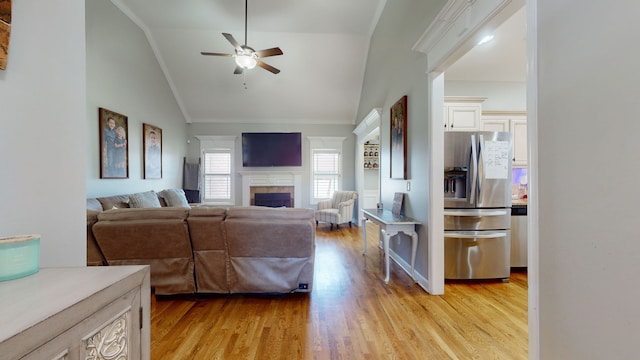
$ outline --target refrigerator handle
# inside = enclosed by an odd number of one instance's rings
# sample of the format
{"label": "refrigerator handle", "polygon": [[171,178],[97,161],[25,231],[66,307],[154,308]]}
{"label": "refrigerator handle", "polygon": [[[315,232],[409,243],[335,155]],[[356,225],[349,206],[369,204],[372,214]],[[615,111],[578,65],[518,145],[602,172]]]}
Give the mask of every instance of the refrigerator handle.
{"label": "refrigerator handle", "polygon": [[483,234],[476,233],[474,234],[447,232],[445,230],[444,238],[449,238],[472,239],[482,239],[503,238],[508,235],[504,232],[494,232]]}
{"label": "refrigerator handle", "polygon": [[470,135],[471,139],[471,149],[470,160],[471,178],[470,187],[471,189],[469,197],[470,204],[473,205],[475,204],[476,193],[477,173],[478,162],[477,160],[476,145],[475,134]]}
{"label": "refrigerator handle", "polygon": [[480,199],[483,186],[483,150],[484,140],[483,135],[479,134],[478,150],[477,163],[477,170],[478,168],[477,175],[478,179],[477,181],[478,195],[478,199]]}

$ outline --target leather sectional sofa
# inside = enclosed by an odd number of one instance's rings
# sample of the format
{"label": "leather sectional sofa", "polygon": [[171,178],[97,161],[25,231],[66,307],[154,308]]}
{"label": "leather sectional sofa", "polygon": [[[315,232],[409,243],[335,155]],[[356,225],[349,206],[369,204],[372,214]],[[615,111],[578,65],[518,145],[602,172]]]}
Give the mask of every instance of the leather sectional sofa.
{"label": "leather sectional sofa", "polygon": [[314,211],[307,209],[250,207],[237,207],[227,208],[204,206],[193,207],[127,208],[123,200],[118,207],[107,205],[108,210],[101,211],[95,199],[87,199],[87,265],[122,265],[139,264],[150,265],[152,287],[158,295],[201,293],[269,293],[311,292],[313,283],[315,248],[315,226]]}

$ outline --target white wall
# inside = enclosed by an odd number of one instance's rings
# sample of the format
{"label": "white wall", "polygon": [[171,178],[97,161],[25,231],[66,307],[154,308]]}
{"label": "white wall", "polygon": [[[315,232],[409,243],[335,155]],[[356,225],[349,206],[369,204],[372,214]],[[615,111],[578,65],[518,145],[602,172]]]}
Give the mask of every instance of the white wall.
{"label": "white wall", "polygon": [[640,238],[638,231],[638,180],[640,176],[640,121],[638,115],[638,94],[640,53],[637,31],[630,31],[640,12],[640,3],[632,1],[614,4],[597,0],[573,1],[538,0],[538,129],[539,183],[540,353],[540,359],[630,359],[638,357],[638,337],[640,333],[640,289],[637,285],[640,260]]}
{"label": "white wall", "polygon": [[0,116],[2,127],[0,134],[0,165],[3,171],[0,180],[0,236],[41,233],[41,266],[79,266],[85,264],[86,243],[85,224],[85,204],[86,122],[85,35],[84,31],[85,9],[83,1],[65,0],[13,1],[11,40],[7,69],[0,72]]}
{"label": "white wall", "polygon": [[[110,0],[87,1],[86,15],[87,59],[87,107],[86,152],[88,156],[86,170],[87,195],[91,197],[133,193],[143,191],[182,187],[182,170],[183,158],[186,153],[186,124],[181,112],[143,31],[118,9]],[[99,144],[98,111],[99,106],[128,116],[129,174],[129,179],[99,179]],[[143,180],[142,123],[150,124],[161,128],[163,137],[162,147],[163,165],[163,179],[151,180]]]}
{"label": "white wall", "polygon": [[[364,119],[373,108],[382,108],[380,136],[380,195],[385,208],[391,208],[395,192],[405,192],[405,211],[407,215],[423,222],[424,226],[418,226],[419,240],[415,268],[417,273],[427,278],[427,263],[428,189],[429,180],[428,167],[430,157],[427,152],[428,126],[427,122],[428,110],[428,83],[426,55],[411,50],[413,46],[443,5],[444,1],[437,2],[431,1],[388,1],[373,34],[365,72],[362,95],[358,110],[358,119]],[[408,149],[408,180],[390,179],[390,115],[389,108],[404,95],[408,95],[408,137],[407,141]],[[392,250],[408,263],[412,252],[409,238],[398,243],[391,241]],[[406,192],[407,181],[411,181],[411,192]]]}

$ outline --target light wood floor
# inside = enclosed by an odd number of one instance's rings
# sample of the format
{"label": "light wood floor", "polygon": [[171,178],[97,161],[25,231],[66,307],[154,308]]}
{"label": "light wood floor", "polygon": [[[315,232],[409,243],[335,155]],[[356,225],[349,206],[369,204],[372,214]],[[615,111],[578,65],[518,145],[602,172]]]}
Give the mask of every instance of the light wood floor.
{"label": "light wood floor", "polygon": [[[446,282],[444,296],[431,296],[412,281],[400,267],[392,262],[390,284],[383,283],[383,254],[376,241],[370,241],[366,256],[362,255],[362,235],[359,227],[330,230],[328,224],[318,226],[314,287],[311,294],[265,295],[226,295],[152,298],[151,315],[151,359],[527,359],[528,348],[527,303],[527,272],[514,272],[507,283],[496,281]],[[378,231],[374,224],[368,224],[367,233],[373,238]]]}

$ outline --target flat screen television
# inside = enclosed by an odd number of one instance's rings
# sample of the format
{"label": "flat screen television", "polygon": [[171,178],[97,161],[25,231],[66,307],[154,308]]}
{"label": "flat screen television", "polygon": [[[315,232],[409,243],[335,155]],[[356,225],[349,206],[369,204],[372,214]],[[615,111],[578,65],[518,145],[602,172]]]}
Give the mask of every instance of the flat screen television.
{"label": "flat screen television", "polygon": [[302,166],[302,137],[300,132],[292,133],[260,132],[262,133],[242,133],[242,149],[243,167],[275,167]]}

